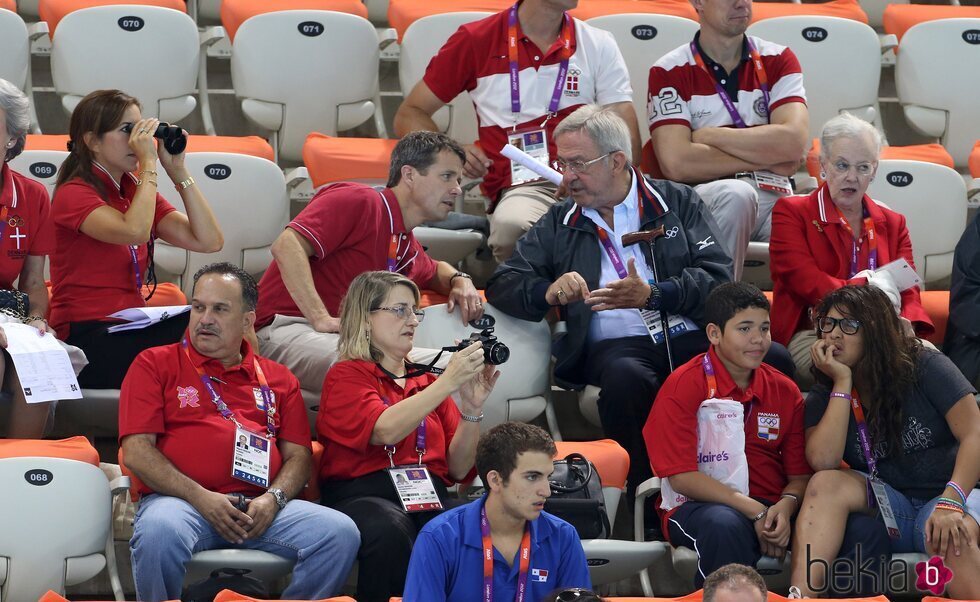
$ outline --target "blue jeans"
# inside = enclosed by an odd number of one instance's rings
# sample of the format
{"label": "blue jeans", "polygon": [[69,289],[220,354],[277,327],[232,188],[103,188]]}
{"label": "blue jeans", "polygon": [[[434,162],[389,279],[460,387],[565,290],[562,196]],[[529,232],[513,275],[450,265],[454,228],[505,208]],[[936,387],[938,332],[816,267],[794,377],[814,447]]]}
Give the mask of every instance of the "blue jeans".
{"label": "blue jeans", "polygon": [[[939,497],[928,500],[922,500],[906,496],[885,483],[886,491],[899,528],[901,532],[901,538],[891,541],[891,553],[926,553],[925,536],[926,532],[925,528],[927,520],[931,516]],[[970,515],[980,524],[980,489],[967,490],[966,513]],[[952,498],[958,501],[958,495]]]}
{"label": "blue jeans", "polygon": [[279,513],[263,535],[240,545],[232,544],[222,538],[191,504],[180,498],[154,494],[142,497],[135,519],[133,536],[130,542],[134,578],[138,599],[145,601],[171,600],[180,598],[186,563],[197,552],[219,548],[233,548],[262,550],[296,561],[289,586],[283,593],[285,599],[320,599],[332,596],[343,586],[356,556],[360,543],[359,533],[352,520],[340,512],[301,500],[293,500]]}

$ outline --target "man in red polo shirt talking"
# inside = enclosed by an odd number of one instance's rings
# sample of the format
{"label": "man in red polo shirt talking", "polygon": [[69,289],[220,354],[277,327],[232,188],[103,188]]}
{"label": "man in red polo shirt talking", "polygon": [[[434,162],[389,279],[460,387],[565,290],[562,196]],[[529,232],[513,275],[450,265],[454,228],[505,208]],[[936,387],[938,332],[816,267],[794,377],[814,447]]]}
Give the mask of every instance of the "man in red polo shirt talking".
{"label": "man in red polo shirt talking", "polygon": [[310,428],[296,378],[284,367],[256,355],[243,336],[253,325],[258,294],[252,276],[227,262],[205,266],[195,275],[189,327],[181,342],[145,350],[133,362],[121,387],[119,430],[126,465],[142,483],[131,546],[134,579],[139,600],[169,600],[179,598],[186,564],[194,552],[217,548],[237,547],[261,550],[295,560],[292,578],[282,596],[293,599],[319,599],[335,594],[344,583],[359,547],[359,534],[352,520],[336,511],[295,498],[311,477]]}
{"label": "man in red polo shirt talking", "polygon": [[303,211],[293,219],[272,246],[274,260],[262,277],[255,329],[261,354],[288,367],[306,390],[320,391],[327,371],[337,358],[340,302],[354,278],[365,271],[385,270],[399,272],[414,281],[421,288],[448,295],[448,310],[458,305],[465,323],[482,315],[482,299],[468,276],[449,264],[431,259],[412,234],[412,229],[426,222],[445,220],[461,192],[460,185],[465,151],[447,135],[430,132],[417,132],[400,140],[391,154],[388,187],[380,191],[364,184],[342,183],[322,188]]}

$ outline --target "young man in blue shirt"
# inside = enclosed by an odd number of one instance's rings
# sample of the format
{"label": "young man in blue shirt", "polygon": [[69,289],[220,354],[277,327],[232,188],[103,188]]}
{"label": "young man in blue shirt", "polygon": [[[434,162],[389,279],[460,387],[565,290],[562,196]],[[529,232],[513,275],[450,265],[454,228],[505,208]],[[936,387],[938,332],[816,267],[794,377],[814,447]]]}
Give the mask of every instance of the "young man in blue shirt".
{"label": "young man in blue shirt", "polygon": [[543,511],[544,503],[551,493],[548,478],[552,472],[556,448],[550,436],[540,427],[509,421],[495,427],[481,437],[477,450],[476,465],[480,476],[489,492],[484,498],[447,512],[428,523],[419,534],[413,550],[403,597],[404,602],[461,602],[479,599],[488,602],[496,600],[538,602],[555,589],[571,587],[592,588],[584,553],[576,531],[570,524]]}

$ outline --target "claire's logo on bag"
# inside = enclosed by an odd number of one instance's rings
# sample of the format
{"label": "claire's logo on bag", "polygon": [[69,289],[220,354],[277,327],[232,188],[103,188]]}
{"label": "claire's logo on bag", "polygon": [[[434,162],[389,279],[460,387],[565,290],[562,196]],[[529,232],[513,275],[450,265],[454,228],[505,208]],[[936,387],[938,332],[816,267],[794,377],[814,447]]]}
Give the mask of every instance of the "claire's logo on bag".
{"label": "claire's logo on bag", "polygon": [[734,418],[738,418],[740,417],[737,413],[733,412],[718,412],[715,417],[718,420],[725,420]]}
{"label": "claire's logo on bag", "polygon": [[708,452],[710,453],[699,453],[698,458],[698,464],[714,462],[728,462],[730,458],[728,451],[723,451],[719,453]]}

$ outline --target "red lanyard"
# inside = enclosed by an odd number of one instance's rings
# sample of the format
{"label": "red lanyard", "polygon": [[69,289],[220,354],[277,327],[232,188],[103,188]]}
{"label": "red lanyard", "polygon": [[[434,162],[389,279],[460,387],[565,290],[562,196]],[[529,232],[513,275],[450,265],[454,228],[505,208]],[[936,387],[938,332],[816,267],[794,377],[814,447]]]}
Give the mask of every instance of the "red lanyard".
{"label": "red lanyard", "polygon": [[[508,54],[512,113],[519,114],[521,110],[518,51],[518,40],[517,31],[518,23],[517,12],[519,2],[510,8],[508,24]],[[571,38],[572,22],[570,17],[565,14],[559,38],[563,47],[561,53],[562,60],[559,65],[558,74],[549,107],[549,117],[557,112],[568,69],[571,52]]]}
{"label": "red lanyard", "polygon": [[[481,530],[483,549],[483,572],[484,576],[483,589],[483,602],[494,602],[493,591],[493,568],[494,560],[489,521],[486,514],[485,501],[481,511]],[[530,524],[526,522],[524,534],[522,538],[519,556],[519,575],[517,589],[514,602],[523,602],[526,596],[530,559]]]}
{"label": "red lanyard", "polygon": [[6,229],[8,225],[7,218],[9,210],[8,206],[4,205],[0,211],[0,243],[2,243],[3,238],[5,234]]}
{"label": "red lanyard", "polygon": [[[870,217],[866,208],[863,209],[863,233],[867,235],[869,248],[867,269],[874,270],[877,268],[877,240],[873,221]],[[849,278],[853,278],[859,271],[859,264],[858,260],[859,250],[859,241],[854,239],[854,232],[851,225],[842,215],[835,205],[839,220],[842,226],[849,233],[852,244],[852,251]]]}
{"label": "red lanyard", "polygon": [[[695,63],[711,78],[715,86],[716,91],[730,115],[734,125],[739,128],[748,127],[738,112],[735,103],[707,67],[695,43],[691,41],[690,47]],[[749,48],[752,61],[759,87],[762,92],[767,116],[769,112],[770,97],[767,74],[764,68],[760,54],[747,36],[745,40]]]}
{"label": "red lanyard", "polygon": [[[198,374],[202,384],[208,392],[214,405],[223,418],[233,421],[239,428],[244,428],[227,405],[221,398],[213,386],[211,377],[206,374],[201,367],[194,363],[189,353],[187,337],[182,340],[181,345],[185,355]],[[270,437],[275,437],[276,429],[274,420],[275,408],[273,396],[263,371],[257,359],[252,362],[259,382],[261,395],[265,404],[267,423],[267,432]]]}
{"label": "red lanyard", "polygon": [[387,270],[390,272],[397,272],[397,253],[399,245],[399,236],[393,233],[391,236],[388,249],[387,264]]}
{"label": "red lanyard", "polygon": [[[715,374],[708,352],[703,354],[702,365],[706,378],[708,389],[707,399],[715,399],[719,391]],[[754,405],[754,398],[749,403],[748,407],[744,414],[743,421],[747,424],[750,415]]]}

